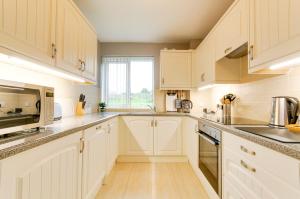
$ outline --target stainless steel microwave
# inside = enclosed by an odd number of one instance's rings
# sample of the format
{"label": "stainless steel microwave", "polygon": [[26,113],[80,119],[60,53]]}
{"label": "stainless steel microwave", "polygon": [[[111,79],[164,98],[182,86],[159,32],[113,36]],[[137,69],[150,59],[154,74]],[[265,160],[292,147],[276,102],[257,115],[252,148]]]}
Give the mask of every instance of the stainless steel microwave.
{"label": "stainless steel microwave", "polygon": [[12,133],[13,132],[26,130],[41,127],[53,123],[54,111],[54,88],[41,86],[9,81],[4,80],[0,80],[0,135]]}

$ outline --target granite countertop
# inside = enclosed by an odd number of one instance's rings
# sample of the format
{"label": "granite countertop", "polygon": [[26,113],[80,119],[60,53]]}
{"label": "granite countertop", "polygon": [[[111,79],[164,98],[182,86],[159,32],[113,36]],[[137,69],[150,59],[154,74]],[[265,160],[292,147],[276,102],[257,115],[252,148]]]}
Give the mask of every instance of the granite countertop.
{"label": "granite countertop", "polygon": [[125,112],[121,113],[115,112],[107,112],[103,113],[98,113],[90,114],[83,116],[79,117],[77,116],[65,118],[59,121],[54,122],[54,124],[48,125],[45,130],[31,134],[15,140],[10,139],[6,139],[0,140],[0,160],[4,159],[22,152],[44,144],[63,137],[86,129],[111,119],[118,116],[185,116],[205,122],[223,131],[225,131],[254,142],[289,156],[300,160],[300,144],[286,144],[271,140],[266,138],[242,131],[235,129],[233,125],[224,125],[210,121],[204,118],[199,115],[194,114],[178,113],[163,113],[141,112]]}

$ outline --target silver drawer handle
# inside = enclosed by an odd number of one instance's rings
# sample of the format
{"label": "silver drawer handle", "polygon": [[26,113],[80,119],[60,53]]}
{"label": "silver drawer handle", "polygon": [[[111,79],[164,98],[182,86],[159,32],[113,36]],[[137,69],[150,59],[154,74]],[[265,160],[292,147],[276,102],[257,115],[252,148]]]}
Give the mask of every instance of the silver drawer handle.
{"label": "silver drawer handle", "polygon": [[256,152],[248,150],[246,147],[242,146],[240,146],[241,151],[242,151],[251,155],[255,156],[256,154]]}
{"label": "silver drawer handle", "polygon": [[252,167],[251,167],[246,163],[242,160],[241,159],[240,163],[243,167],[250,171],[254,173],[256,172],[256,169]]}
{"label": "silver drawer handle", "polygon": [[97,130],[101,129],[103,127],[101,126],[97,126],[96,129]]}

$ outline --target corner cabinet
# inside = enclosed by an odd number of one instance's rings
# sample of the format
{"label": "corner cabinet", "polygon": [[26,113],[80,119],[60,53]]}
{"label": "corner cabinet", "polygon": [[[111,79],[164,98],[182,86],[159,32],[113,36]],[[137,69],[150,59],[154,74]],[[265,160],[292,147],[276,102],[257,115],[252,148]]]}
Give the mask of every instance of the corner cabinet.
{"label": "corner cabinet", "polygon": [[165,90],[183,90],[185,89],[190,90],[192,86],[192,50],[161,50],[160,55],[160,89]]}
{"label": "corner cabinet", "polygon": [[0,198],[11,199],[40,199],[53,198],[76,199],[81,199],[81,172],[82,156],[80,152],[80,139],[83,133],[79,132],[71,135],[27,151],[3,160],[0,163],[1,175]]}
{"label": "corner cabinet", "polygon": [[299,13],[300,4],[300,0],[277,0],[273,1],[265,0],[251,0],[250,3],[250,49],[250,64],[249,68],[250,72],[258,72],[261,70],[266,69],[273,64],[292,58],[290,57],[300,56],[300,11]]}
{"label": "corner cabinet", "polygon": [[122,155],[135,156],[178,156],[182,155],[182,144],[181,117],[161,117],[139,116],[124,116],[123,119],[126,126],[126,130],[124,132],[125,135],[124,138],[125,143],[123,143],[124,147]]}

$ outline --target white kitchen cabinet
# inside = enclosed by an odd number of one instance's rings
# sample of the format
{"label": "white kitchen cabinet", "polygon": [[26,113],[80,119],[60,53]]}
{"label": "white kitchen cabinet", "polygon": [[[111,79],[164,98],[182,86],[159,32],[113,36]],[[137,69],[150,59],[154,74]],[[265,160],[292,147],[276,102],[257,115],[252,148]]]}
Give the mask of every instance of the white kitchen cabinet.
{"label": "white kitchen cabinet", "polygon": [[119,133],[118,118],[114,118],[114,119],[109,120],[106,129],[107,127],[107,173],[109,173],[113,167],[118,156],[119,152]]}
{"label": "white kitchen cabinet", "polygon": [[237,0],[232,7],[230,7],[221,20],[215,31],[216,31],[216,60],[219,60],[239,47],[248,42],[249,20],[249,0]]}
{"label": "white kitchen cabinet", "polygon": [[83,62],[83,69],[82,76],[86,78],[91,80],[96,81],[97,77],[97,52],[98,44],[97,35],[93,29],[84,21],[82,25],[82,38],[81,40],[82,42],[80,46],[81,50],[81,59]]}
{"label": "white kitchen cabinet", "polygon": [[75,74],[81,74],[82,72],[81,47],[83,42],[82,39],[84,30],[82,28],[82,19],[77,9],[72,0],[61,0],[57,2],[57,21],[56,40],[57,54],[56,65],[62,69]]}
{"label": "white kitchen cabinet", "polygon": [[[300,162],[297,160],[266,148],[223,131],[223,159],[222,163],[223,167],[223,196],[225,199],[234,198],[264,199],[266,198],[283,199],[287,198],[292,199],[300,198],[300,183],[299,179],[300,173]],[[278,164],[278,162],[285,163],[283,164]],[[235,190],[231,188],[235,186]]]}
{"label": "white kitchen cabinet", "polygon": [[250,59],[249,72],[258,72],[261,70],[266,69],[273,64],[279,62],[290,59],[292,57],[299,56],[300,50],[300,14],[299,10],[300,4],[300,0],[276,0],[272,1],[266,0],[251,0],[250,3],[250,53]]}
{"label": "white kitchen cabinet", "polygon": [[198,128],[198,120],[190,118],[185,118],[183,125],[183,130],[182,128],[185,138],[185,151],[190,163],[194,170],[198,169],[198,164],[199,144],[199,135],[197,134]]}
{"label": "white kitchen cabinet", "polygon": [[11,199],[48,199],[53,198],[76,199],[81,199],[81,175],[82,155],[80,152],[80,139],[83,133],[79,132],[68,136],[16,155],[3,160],[0,162],[1,174],[0,198]]}
{"label": "white kitchen cabinet", "polygon": [[197,88],[197,87],[201,87],[201,86],[210,84],[214,82],[215,78],[215,34],[213,33],[209,33],[212,34],[205,38],[195,51],[194,56],[195,56],[194,60],[193,69],[193,86]]}
{"label": "white kitchen cabinet", "polygon": [[180,90],[187,89],[191,89],[192,85],[192,51],[188,50],[161,50],[160,55],[160,74],[161,78],[160,83],[160,88],[164,90],[170,90],[175,89]]}
{"label": "white kitchen cabinet", "polygon": [[107,157],[108,148],[107,141],[107,134],[106,130],[107,123],[103,123],[96,126],[90,128],[84,131],[84,141],[83,164],[83,168],[82,177],[83,175],[82,183],[82,193],[83,199],[91,199],[95,197],[99,189],[102,185],[107,169],[107,162],[108,164]]}
{"label": "white kitchen cabinet", "polygon": [[54,64],[52,44],[55,44],[55,20],[56,10],[55,6],[56,0],[40,0],[36,1],[28,0],[0,0],[0,14],[1,18],[0,23],[0,47],[4,48],[47,64],[52,65]]}
{"label": "white kitchen cabinet", "polygon": [[153,124],[153,117],[143,116],[139,117],[139,116],[130,116],[126,117],[123,117],[124,120],[128,129],[128,131],[126,131],[125,140],[125,155],[153,155],[154,151],[154,147]]}
{"label": "white kitchen cabinet", "polygon": [[178,117],[154,117],[154,155],[166,155],[164,156],[178,155],[176,156],[182,155],[182,132],[181,128],[182,118]]}

